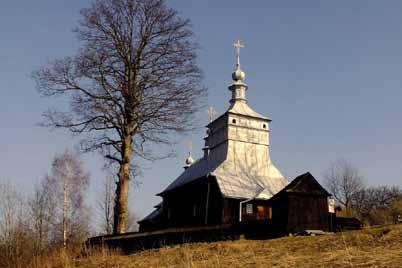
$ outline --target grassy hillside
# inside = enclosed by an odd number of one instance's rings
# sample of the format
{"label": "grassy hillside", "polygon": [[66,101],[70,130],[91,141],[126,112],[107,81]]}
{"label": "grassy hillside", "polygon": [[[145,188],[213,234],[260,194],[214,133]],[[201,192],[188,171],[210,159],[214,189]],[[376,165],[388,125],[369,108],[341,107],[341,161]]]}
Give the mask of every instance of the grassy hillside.
{"label": "grassy hillside", "polygon": [[[398,225],[364,230],[323,236],[307,237],[288,237],[271,240],[244,240],[207,243],[198,243],[142,252],[126,256],[113,253],[95,253],[85,258],[65,259],[65,263],[48,267],[106,268],[141,267],[257,267],[327,267],[367,267],[402,268],[402,225]],[[46,267],[43,262],[41,267]]]}

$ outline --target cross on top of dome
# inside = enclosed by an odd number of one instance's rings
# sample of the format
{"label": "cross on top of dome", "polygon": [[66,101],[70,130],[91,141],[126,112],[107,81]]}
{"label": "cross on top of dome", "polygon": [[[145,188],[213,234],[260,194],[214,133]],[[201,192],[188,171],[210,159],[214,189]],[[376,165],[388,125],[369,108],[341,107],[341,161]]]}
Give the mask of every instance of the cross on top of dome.
{"label": "cross on top of dome", "polygon": [[238,39],[236,42],[235,44],[234,42],[234,47],[236,48],[237,52],[237,66],[240,67],[240,49],[245,47],[241,40]]}
{"label": "cross on top of dome", "polygon": [[237,40],[234,44],[235,49],[236,47],[237,53],[237,60],[236,69],[232,74],[232,79],[235,81],[243,81],[245,78],[245,73],[241,70],[240,65],[240,49],[245,47],[241,40]]}

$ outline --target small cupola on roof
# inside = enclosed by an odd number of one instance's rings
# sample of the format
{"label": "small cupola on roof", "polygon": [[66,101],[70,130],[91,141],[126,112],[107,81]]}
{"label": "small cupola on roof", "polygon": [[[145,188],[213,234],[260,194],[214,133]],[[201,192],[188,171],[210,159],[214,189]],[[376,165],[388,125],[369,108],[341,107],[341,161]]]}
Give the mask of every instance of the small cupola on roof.
{"label": "small cupola on roof", "polygon": [[236,69],[232,74],[232,78],[234,82],[229,86],[229,89],[232,93],[232,97],[229,103],[233,103],[237,101],[243,102],[247,102],[246,97],[246,92],[248,88],[247,84],[244,83],[245,77],[245,72],[241,69],[240,60],[240,48],[244,48],[244,46],[241,42],[239,39],[234,45],[236,47],[237,51],[237,60]]}
{"label": "small cupola on roof", "polygon": [[189,142],[188,147],[189,147],[189,151],[188,156],[185,161],[185,166],[182,168],[186,169],[190,167],[194,162],[194,160],[192,156],[192,142]]}
{"label": "small cupola on roof", "polygon": [[191,154],[191,152],[189,152],[189,154],[186,160],[185,161],[185,166],[182,168],[186,169],[191,166],[194,162],[194,160]]}

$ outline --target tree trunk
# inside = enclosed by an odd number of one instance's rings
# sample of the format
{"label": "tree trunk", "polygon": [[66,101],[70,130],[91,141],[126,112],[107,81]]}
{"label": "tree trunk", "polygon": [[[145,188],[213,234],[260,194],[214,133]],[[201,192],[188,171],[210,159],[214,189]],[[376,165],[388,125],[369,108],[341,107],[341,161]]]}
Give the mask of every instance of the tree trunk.
{"label": "tree trunk", "polygon": [[64,174],[63,183],[63,218],[62,222],[63,240],[63,248],[65,249],[67,245],[67,222],[68,202],[68,179],[70,179],[70,167],[68,162],[66,162],[66,174]]}
{"label": "tree trunk", "polygon": [[114,213],[114,234],[118,234],[126,232],[126,227],[128,216],[128,197],[130,178],[130,166],[132,154],[132,139],[130,135],[123,140],[122,151],[122,160],[119,171],[118,175],[119,179],[118,184],[116,190],[116,197]]}
{"label": "tree trunk", "polygon": [[67,190],[66,183],[64,183],[63,190],[63,219],[62,223],[63,235],[63,248],[66,248],[67,242]]}

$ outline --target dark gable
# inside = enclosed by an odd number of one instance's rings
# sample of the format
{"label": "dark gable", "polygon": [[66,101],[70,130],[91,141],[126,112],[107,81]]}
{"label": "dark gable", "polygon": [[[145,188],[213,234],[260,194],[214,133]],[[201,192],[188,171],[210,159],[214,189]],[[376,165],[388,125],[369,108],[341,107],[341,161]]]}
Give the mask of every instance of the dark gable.
{"label": "dark gable", "polygon": [[322,187],[320,183],[312,176],[310,172],[307,172],[297,177],[293,180],[283,189],[274,196],[273,199],[277,196],[283,194],[284,192],[291,193],[306,194],[310,195],[327,196],[325,197],[331,196],[326,189]]}

